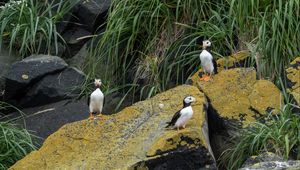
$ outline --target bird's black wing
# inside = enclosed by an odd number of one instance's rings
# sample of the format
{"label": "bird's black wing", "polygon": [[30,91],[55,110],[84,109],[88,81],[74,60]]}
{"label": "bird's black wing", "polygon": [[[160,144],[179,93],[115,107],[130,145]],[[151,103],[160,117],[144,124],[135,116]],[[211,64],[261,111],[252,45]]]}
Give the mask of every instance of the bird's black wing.
{"label": "bird's black wing", "polygon": [[176,122],[181,115],[180,111],[182,110],[180,110],[176,112],[173,116],[170,122],[167,122],[168,126],[167,124],[166,129],[167,127],[175,125]]}
{"label": "bird's black wing", "polygon": [[87,103],[88,107],[90,104],[90,96],[88,96]]}
{"label": "bird's black wing", "polygon": [[214,74],[215,74],[219,73],[217,71],[217,63],[215,59],[212,60],[214,69]]}
{"label": "bird's black wing", "polygon": [[103,109],[105,105],[105,95],[103,98]]}

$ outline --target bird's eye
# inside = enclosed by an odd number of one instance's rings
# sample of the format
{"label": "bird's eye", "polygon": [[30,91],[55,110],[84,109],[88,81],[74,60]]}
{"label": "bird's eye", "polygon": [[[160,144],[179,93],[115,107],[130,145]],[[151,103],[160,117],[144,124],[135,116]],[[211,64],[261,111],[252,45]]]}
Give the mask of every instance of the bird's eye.
{"label": "bird's eye", "polygon": [[206,42],[206,44],[209,44],[209,42]]}

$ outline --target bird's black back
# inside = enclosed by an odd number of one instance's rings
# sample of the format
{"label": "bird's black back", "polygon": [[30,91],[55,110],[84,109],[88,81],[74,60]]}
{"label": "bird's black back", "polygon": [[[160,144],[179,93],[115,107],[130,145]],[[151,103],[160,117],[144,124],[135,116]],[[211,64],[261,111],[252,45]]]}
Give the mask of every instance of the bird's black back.
{"label": "bird's black back", "polygon": [[180,110],[176,112],[173,116],[170,122],[166,122],[169,124],[165,127],[167,128],[167,127],[175,125],[176,122],[181,115],[180,111],[182,110]]}
{"label": "bird's black back", "polygon": [[217,71],[217,63],[215,59],[212,60],[214,69],[214,74],[215,74],[219,73]]}

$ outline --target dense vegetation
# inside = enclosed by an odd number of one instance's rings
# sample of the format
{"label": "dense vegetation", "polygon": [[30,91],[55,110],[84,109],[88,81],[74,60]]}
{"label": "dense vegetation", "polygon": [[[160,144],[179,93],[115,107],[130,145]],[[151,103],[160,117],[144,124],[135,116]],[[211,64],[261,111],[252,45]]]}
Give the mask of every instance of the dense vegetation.
{"label": "dense vegetation", "polygon": [[[8,120],[6,119],[8,118],[2,117],[2,113],[0,113],[0,169],[7,169],[17,161],[19,160],[32,151],[36,149],[36,146],[32,140],[34,136],[29,133],[26,129],[19,127],[12,122],[16,119]],[[15,107],[4,102],[0,102],[0,111],[8,109],[11,109],[17,111],[22,115],[23,113]],[[21,119],[22,117],[17,118],[17,119]]]}
{"label": "dense vegetation", "polygon": [[259,79],[268,79],[279,85],[279,78],[284,77],[284,70],[291,60],[300,54],[300,18],[299,14],[300,10],[299,1],[286,1],[282,0],[276,1],[266,1],[254,0],[248,1],[224,0],[213,1],[175,0],[148,0],[144,1],[134,0],[119,1],[115,0],[108,17],[106,29],[100,41],[94,41],[96,48],[92,48],[85,70],[93,79],[98,73],[99,67],[105,69],[102,65],[107,65],[106,75],[102,76],[106,83],[112,86],[118,86],[126,84],[132,85],[135,90],[148,97],[165,90],[175,84],[183,83],[189,75],[195,71],[199,65],[198,55],[200,48],[197,47],[202,39],[210,39],[213,43],[213,52],[216,57],[223,57],[240,50],[250,50],[252,54],[252,61],[249,66],[257,66]]}
{"label": "dense vegetation", "polygon": [[286,159],[300,159],[300,112],[294,113],[291,111],[298,106],[294,106],[287,104],[281,110],[280,114],[276,115],[272,114],[268,115],[268,121],[264,123],[256,122],[252,124],[248,127],[244,129],[240,130],[239,135],[233,137],[232,142],[233,142],[232,147],[225,151],[221,157],[222,164],[226,166],[226,169],[238,169],[243,163],[246,159],[253,155],[257,155],[263,152],[272,152]]}
{"label": "dense vegetation", "polygon": [[46,53],[50,53],[54,55],[58,53],[58,43],[60,40],[63,44],[64,42],[63,38],[60,35],[57,30],[56,25],[62,18],[79,0],[67,1],[59,0],[59,2],[53,1],[49,5],[46,0],[45,2],[41,2],[33,0],[25,0],[15,1],[11,0],[3,6],[1,6],[0,13],[0,26],[1,24],[0,33],[0,49],[3,44],[8,44],[10,51],[14,50],[19,51],[18,52],[21,57],[25,57],[31,54]]}

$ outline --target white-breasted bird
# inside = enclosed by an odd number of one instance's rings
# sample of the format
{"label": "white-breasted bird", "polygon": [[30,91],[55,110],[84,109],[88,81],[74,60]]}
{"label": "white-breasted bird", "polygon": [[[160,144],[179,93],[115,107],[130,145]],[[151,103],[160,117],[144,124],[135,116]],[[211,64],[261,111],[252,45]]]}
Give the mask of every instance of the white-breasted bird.
{"label": "white-breasted bird", "polygon": [[104,95],[100,89],[100,87],[102,84],[101,79],[95,79],[94,86],[95,84],[96,89],[93,91],[88,99],[88,103],[90,112],[90,118],[95,118],[94,115],[101,114],[102,112],[103,106],[105,102],[105,100]]}
{"label": "white-breasted bird", "polygon": [[192,118],[193,114],[193,110],[191,104],[192,103],[196,101],[194,97],[190,96],[188,96],[184,98],[183,103],[183,108],[175,113],[172,118],[170,122],[167,122],[168,125],[165,127],[167,128],[171,126],[173,126],[173,128],[177,128],[178,132],[180,127],[185,128],[186,125],[189,119],[190,120]]}
{"label": "white-breasted bird", "polygon": [[[217,73],[217,64],[212,55],[209,51],[209,47],[211,47],[211,42],[209,40],[205,40],[204,42],[203,40],[203,49],[201,53],[200,54],[200,58],[202,67],[204,74],[200,80],[208,81],[210,80],[212,75]],[[209,75],[209,76],[207,75],[208,73]]]}

